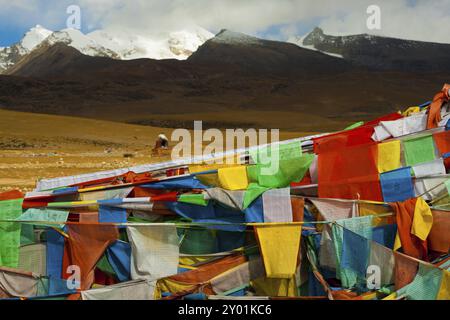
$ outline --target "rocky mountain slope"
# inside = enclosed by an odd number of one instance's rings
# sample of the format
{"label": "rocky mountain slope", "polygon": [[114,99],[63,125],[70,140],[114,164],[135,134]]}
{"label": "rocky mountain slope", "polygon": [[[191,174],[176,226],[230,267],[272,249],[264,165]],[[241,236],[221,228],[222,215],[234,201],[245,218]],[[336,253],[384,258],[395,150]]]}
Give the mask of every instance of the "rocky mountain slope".
{"label": "rocky mountain slope", "polygon": [[444,44],[400,39],[363,34],[344,36],[334,36],[325,34],[323,30],[319,28],[315,28],[311,33],[303,37],[292,37],[288,41],[305,48],[320,51],[329,54],[336,55],[359,66],[363,66],[378,70],[404,71],[407,72],[450,72],[450,44]]}

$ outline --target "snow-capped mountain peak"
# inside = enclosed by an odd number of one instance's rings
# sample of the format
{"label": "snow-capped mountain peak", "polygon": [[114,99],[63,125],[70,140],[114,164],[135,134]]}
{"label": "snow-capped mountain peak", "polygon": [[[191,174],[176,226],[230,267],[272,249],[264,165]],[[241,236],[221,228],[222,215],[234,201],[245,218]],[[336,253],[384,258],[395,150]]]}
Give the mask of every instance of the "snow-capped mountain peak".
{"label": "snow-capped mountain peak", "polygon": [[100,56],[114,58],[116,59],[121,58],[114,51],[106,48],[98,44],[96,41],[85,35],[80,31],[76,29],[65,29],[52,33],[49,37],[48,36],[42,44],[51,46],[57,43],[63,43],[76,49],[82,53],[86,55],[95,56]]}
{"label": "snow-capped mountain peak", "polygon": [[312,31],[312,32],[304,36],[293,36],[288,39],[287,42],[295,44],[305,49],[307,49],[320,52],[331,56],[339,58],[344,58],[341,54],[333,52],[329,52],[326,50],[321,50],[315,47],[315,42],[320,42],[324,40],[326,35],[324,34],[323,30],[317,27]]}
{"label": "snow-capped mountain peak", "polygon": [[164,33],[153,34],[153,35],[131,34],[124,32],[115,32],[108,30],[101,30],[95,31],[87,35],[89,37],[94,40],[99,44],[117,53],[121,58],[126,60],[143,58],[162,59],[174,59],[183,60],[188,58],[191,54],[197,50],[199,46],[215,35],[206,30],[199,28],[192,30],[186,30]]}
{"label": "snow-capped mountain peak", "polygon": [[32,50],[37,46],[44,40],[54,32],[39,25],[36,25],[36,26],[30,29],[24,36],[20,43],[23,49],[25,49],[28,53]]}
{"label": "snow-capped mountain peak", "polygon": [[171,52],[180,57],[184,57],[186,59],[194,52],[205,42],[210,39],[214,37],[214,35],[208,31],[203,29],[198,28],[192,32],[185,30],[173,32],[169,34],[168,44]]}
{"label": "snow-capped mountain peak", "polygon": [[260,39],[242,33],[231,31],[226,29],[222,29],[213,39],[212,41],[220,43],[238,44],[243,45],[256,44],[260,43]]}
{"label": "snow-capped mountain peak", "polygon": [[198,27],[187,30],[182,30],[171,32],[164,32],[150,35],[146,34],[139,34],[106,30],[99,30],[88,34],[84,34],[80,31],[75,29],[65,29],[54,32],[38,25],[29,30],[24,36],[21,41],[9,47],[0,48],[0,74],[11,67],[26,55],[35,49],[42,46],[51,46],[57,43],[63,43],[76,49],[85,55],[107,57],[115,59],[122,59],[127,60],[143,58],[162,59],[175,59],[182,60],[186,59],[194,52],[205,42],[215,36],[207,30]]}
{"label": "snow-capped mountain peak", "polygon": [[33,50],[40,44],[53,32],[39,25],[37,25],[30,29],[19,42],[9,47],[0,48],[0,73],[12,66],[24,56],[31,52]]}
{"label": "snow-capped mountain peak", "polygon": [[331,35],[326,33],[318,27],[304,37],[294,37],[288,40],[306,49],[314,50],[331,55],[341,57],[355,65],[381,70],[388,70],[426,72],[439,72],[444,66],[448,65],[448,57],[450,50],[450,46],[445,44],[402,39],[366,33],[345,35]]}

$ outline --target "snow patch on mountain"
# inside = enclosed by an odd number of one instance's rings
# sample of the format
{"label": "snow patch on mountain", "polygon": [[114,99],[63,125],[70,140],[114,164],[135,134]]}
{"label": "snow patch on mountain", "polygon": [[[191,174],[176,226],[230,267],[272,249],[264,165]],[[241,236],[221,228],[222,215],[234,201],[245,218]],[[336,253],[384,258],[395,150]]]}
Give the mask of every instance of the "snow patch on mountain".
{"label": "snow patch on mountain", "polygon": [[241,33],[223,29],[212,39],[213,42],[222,43],[232,44],[237,45],[253,45],[258,44],[262,41],[260,39]]}
{"label": "snow patch on mountain", "polygon": [[0,73],[1,73],[13,65],[18,61],[24,56],[29,53],[34,49],[53,32],[39,25],[37,25],[29,30],[24,36],[21,41],[9,47],[4,47],[0,48]]}
{"label": "snow patch on mountain", "polygon": [[307,35],[303,36],[295,36],[291,37],[286,41],[289,43],[291,43],[303,48],[306,49],[320,52],[327,55],[338,58],[344,59],[344,57],[342,55],[319,50],[313,45],[308,45],[304,44],[304,41],[307,36]]}
{"label": "snow patch on mountain", "polygon": [[86,55],[93,56],[98,56],[114,58],[121,58],[113,51],[100,45],[95,41],[78,30],[74,29],[65,29],[53,33],[48,37],[45,40],[41,45],[46,45],[50,46],[58,43],[62,43],[72,47],[76,49],[80,52]]}

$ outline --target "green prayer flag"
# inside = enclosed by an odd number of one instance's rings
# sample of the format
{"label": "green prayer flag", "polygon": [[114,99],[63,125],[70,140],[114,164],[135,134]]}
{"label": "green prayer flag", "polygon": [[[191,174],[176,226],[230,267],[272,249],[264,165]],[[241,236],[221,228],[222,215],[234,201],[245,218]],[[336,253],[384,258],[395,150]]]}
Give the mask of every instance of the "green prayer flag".
{"label": "green prayer flag", "polygon": [[69,208],[74,206],[74,203],[72,202],[57,202],[51,203],[51,202],[46,206],[50,207],[54,207],[58,208],[63,207],[69,207]]}
{"label": "green prayer flag", "polygon": [[66,222],[68,217],[69,213],[70,212],[62,210],[44,209],[40,209],[32,208],[25,211],[17,220],[24,221],[31,221],[35,222],[38,221],[44,223],[32,223],[35,225],[51,227],[56,227],[63,228],[65,224],[47,224],[44,222]]}
{"label": "green prayer flag", "polygon": [[204,229],[194,229],[192,228],[190,229],[179,230],[179,235],[182,240],[180,246],[180,253],[187,254],[199,254],[197,255],[216,253],[218,249],[217,246],[216,230]]}
{"label": "green prayer flag", "polygon": [[247,176],[250,184],[249,185],[252,183],[257,183],[258,181],[258,177],[259,167],[256,165],[249,165],[246,167],[247,171]]}
{"label": "green prayer flag", "polygon": [[257,172],[251,174],[257,176],[257,181],[260,186],[268,188],[282,188],[287,187],[293,182],[297,182],[301,181],[309,168],[314,159],[314,154],[305,154],[300,157],[295,159],[283,160],[279,160],[278,164],[278,168],[275,168],[275,172],[272,174],[266,174],[272,169],[270,164],[268,165],[255,165],[256,168],[251,169]]}
{"label": "green prayer flag", "polygon": [[21,228],[20,245],[22,246],[31,244],[35,243],[34,230],[34,226],[32,225],[26,224],[22,224]]}
{"label": "green prayer flag", "polygon": [[302,156],[301,141],[295,141],[290,143],[282,144],[276,144],[262,147],[255,150],[251,150],[249,153],[255,163],[260,164],[267,164],[271,159],[272,155],[278,153],[279,159],[282,160],[287,160],[294,159],[298,158]]}
{"label": "green prayer flag", "polygon": [[442,269],[420,263],[417,274],[412,282],[397,291],[397,296],[405,295],[408,300],[436,300],[438,294],[443,273]]}
{"label": "green prayer flag", "polygon": [[363,121],[362,121],[358,121],[360,122],[357,122],[345,128],[344,131],[345,131],[357,128],[365,124],[364,123]]}
{"label": "green prayer flag", "polygon": [[413,166],[422,163],[429,162],[435,160],[435,154],[434,141],[432,135],[424,136],[407,140],[404,141],[405,158],[407,166]]}
{"label": "green prayer flag", "polygon": [[204,206],[206,206],[208,205],[208,201],[204,199],[204,195],[202,194],[183,194],[179,196],[178,201],[179,202],[187,203],[192,204]]}
{"label": "green prayer flag", "polygon": [[[0,266],[15,268],[17,268],[19,261],[19,251],[21,231],[21,224],[13,222],[0,222]],[[14,200],[0,201],[0,220],[14,220],[21,216],[23,199],[16,199]]]}
{"label": "green prayer flag", "polygon": [[251,204],[255,200],[262,194],[267,191],[271,189],[266,187],[261,186],[256,183],[250,183],[246,191],[245,191],[243,203],[243,208],[244,210],[248,208]]}
{"label": "green prayer flag", "polygon": [[450,179],[448,180],[446,180],[445,183],[446,188],[449,195],[450,195]]}
{"label": "green prayer flag", "polygon": [[37,289],[37,296],[39,297],[43,297],[48,296],[49,290],[49,279],[46,277],[39,277],[39,279]]}
{"label": "green prayer flag", "polygon": [[104,272],[110,275],[117,276],[106,255],[104,254],[101,258],[97,263],[96,267],[103,272]]}
{"label": "green prayer flag", "polygon": [[[256,182],[260,187],[271,188],[281,188],[289,186],[293,182],[297,182],[301,181],[309,168],[314,158],[314,154],[308,154],[302,155],[301,141],[295,141],[290,143],[267,146],[249,152],[256,165],[247,167],[247,174],[250,182]],[[247,203],[251,200],[251,192],[248,196]]]}
{"label": "green prayer flag", "polygon": [[130,215],[127,219],[128,222],[141,223],[155,222],[159,222],[160,221],[160,217],[151,215],[150,214],[148,219],[141,217],[135,217]]}

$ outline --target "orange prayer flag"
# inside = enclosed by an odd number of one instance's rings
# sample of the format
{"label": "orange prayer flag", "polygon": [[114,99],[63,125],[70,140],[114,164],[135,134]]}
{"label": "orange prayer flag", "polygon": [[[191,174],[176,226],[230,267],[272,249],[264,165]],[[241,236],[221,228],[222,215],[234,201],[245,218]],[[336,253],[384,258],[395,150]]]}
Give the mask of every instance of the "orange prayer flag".
{"label": "orange prayer flag", "polygon": [[67,224],[69,238],[65,242],[65,246],[63,262],[63,278],[66,279],[73,274],[67,273],[69,265],[78,266],[81,272],[80,279],[80,290],[86,290],[90,288],[94,281],[94,270],[97,263],[109,245],[118,239],[119,234],[116,226],[111,225],[89,224]]}

